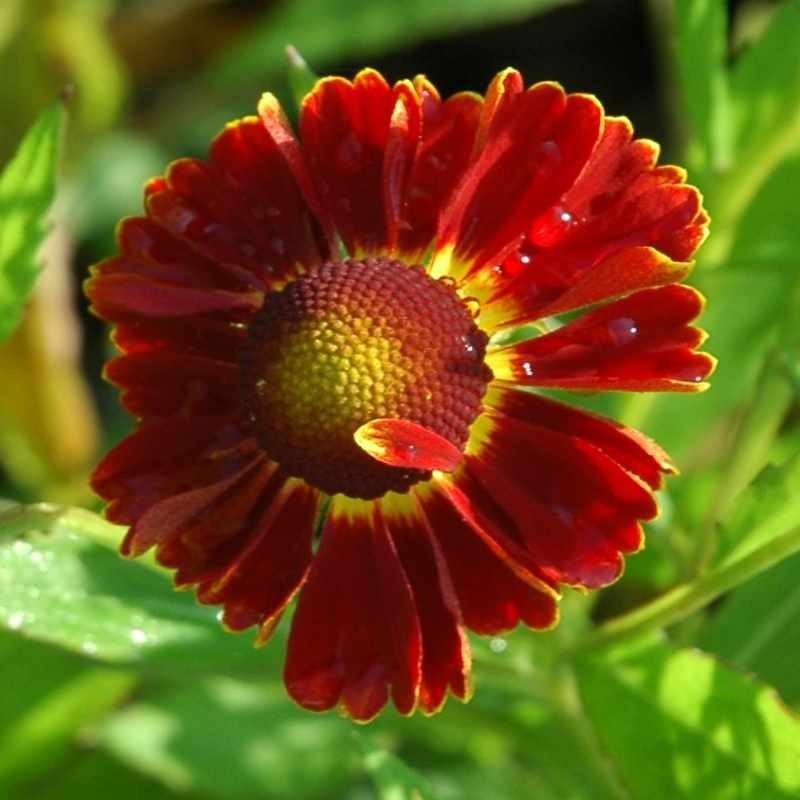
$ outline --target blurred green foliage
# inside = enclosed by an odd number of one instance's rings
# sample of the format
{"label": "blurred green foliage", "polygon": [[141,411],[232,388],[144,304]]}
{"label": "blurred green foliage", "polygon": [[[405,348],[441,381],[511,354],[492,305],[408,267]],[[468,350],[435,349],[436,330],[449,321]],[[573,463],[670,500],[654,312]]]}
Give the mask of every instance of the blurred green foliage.
{"label": "blurred green foliage", "polygon": [[[0,6],[0,98],[5,113],[0,145],[0,335],[23,323],[1,350],[0,495],[22,501],[0,504],[0,798],[62,800],[110,795],[120,799],[450,800],[531,797],[553,800],[694,798],[776,800],[800,796],[800,638],[796,623],[800,600],[800,219],[800,1],[659,0],[645,5],[525,0],[434,2],[212,2],[208,0],[5,0]],[[122,531],[92,513],[84,479],[100,438],[108,445],[130,425],[97,377],[108,348],[104,334],[83,310],[77,318],[31,290],[39,262],[81,280],[88,264],[111,252],[116,220],[138,209],[140,184],[176,155],[200,152],[227,117],[248,114],[261,90],[274,90],[291,102],[283,56],[286,44],[297,45],[317,72],[371,62],[398,78],[426,70],[447,89],[482,88],[461,81],[463,72],[486,79],[509,60],[524,68],[530,80],[581,75],[598,91],[665,142],[669,159],[686,164],[705,196],[714,223],[692,279],[710,301],[703,322],[720,365],[709,393],[698,397],[626,396],[584,397],[579,402],[639,427],[672,452],[684,471],[661,494],[662,517],[649,526],[648,550],[629,560],[626,578],[598,595],[566,595],[561,626],[546,635],[519,630],[506,637],[474,641],[477,694],[467,706],[451,702],[435,719],[401,718],[390,711],[367,728],[295,708],[282,689],[283,632],[264,649],[222,631],[214,611],[173,590],[167,575],[150,561],[124,562],[115,553]],[[54,191],[63,110],[52,102],[66,82],[75,86],[59,201],[58,248],[38,256]],[[41,323],[64,339],[86,335],[83,361],[38,343]],[[103,428],[94,431],[93,405],[99,406]],[[60,289],[61,303],[72,301],[68,281]],[[623,83],[638,67],[640,83]]]}

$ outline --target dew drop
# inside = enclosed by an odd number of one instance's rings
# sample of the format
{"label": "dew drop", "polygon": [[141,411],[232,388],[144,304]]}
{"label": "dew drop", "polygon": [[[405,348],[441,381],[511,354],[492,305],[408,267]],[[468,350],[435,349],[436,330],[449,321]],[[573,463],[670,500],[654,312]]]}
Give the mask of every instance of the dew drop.
{"label": "dew drop", "polygon": [[531,362],[525,361],[521,363],[521,368],[525,376],[529,377],[533,377],[534,373],[534,368]]}
{"label": "dew drop", "polygon": [[607,325],[607,329],[613,343],[618,346],[628,344],[634,340],[638,333],[638,328],[634,320],[630,318],[624,317],[612,320]]}
{"label": "dew drop", "polygon": [[450,288],[456,289],[457,283],[456,279],[451,276],[446,275],[439,278],[438,281],[442,284]]}
{"label": "dew drop", "polygon": [[90,640],[86,640],[81,644],[80,649],[84,654],[89,655],[93,655],[97,653],[97,647],[96,643]]}
{"label": "dew drop", "polygon": [[531,264],[532,258],[529,254],[523,253],[519,253],[518,260],[521,264],[526,265]]}
{"label": "dew drop", "polygon": [[135,628],[130,631],[130,638],[133,643],[138,645],[142,645],[147,643],[149,637],[144,631],[138,628]]}
{"label": "dew drop", "polygon": [[219,610],[216,614],[215,616],[217,621],[221,623],[223,621],[224,617],[224,610]]}
{"label": "dew drop", "polygon": [[474,355],[476,352],[476,348],[470,337],[467,335],[462,335],[461,339],[463,346],[465,352],[470,355]]}
{"label": "dew drop", "polygon": [[575,223],[573,215],[567,210],[560,206],[554,206],[536,218],[532,224],[528,234],[529,241],[537,246],[545,248],[553,247],[560,242]]}
{"label": "dew drop", "polygon": [[266,213],[268,217],[276,218],[281,215],[281,211],[278,207],[274,206],[268,206],[266,209]]}
{"label": "dew drop", "polygon": [[496,637],[491,639],[489,644],[490,650],[494,653],[499,654],[505,652],[508,646],[507,639]]}
{"label": "dew drop", "polygon": [[6,621],[8,627],[13,630],[19,629],[26,621],[26,613],[19,611],[9,615]]}

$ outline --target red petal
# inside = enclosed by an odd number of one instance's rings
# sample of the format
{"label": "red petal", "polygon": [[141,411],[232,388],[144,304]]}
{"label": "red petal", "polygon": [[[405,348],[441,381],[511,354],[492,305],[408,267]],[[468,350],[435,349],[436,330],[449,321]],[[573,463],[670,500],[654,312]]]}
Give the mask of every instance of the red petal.
{"label": "red petal", "polygon": [[532,558],[551,580],[594,587],[606,584],[617,577],[622,567],[620,553],[638,549],[641,544],[640,519],[651,519],[657,512],[657,506],[648,486],[602,451],[584,439],[505,416],[494,410],[488,413],[493,427],[477,453],[467,458],[467,472],[477,480],[485,493],[497,503],[512,522],[511,530],[523,541]]}
{"label": "red petal", "polygon": [[515,324],[624,294],[632,290],[679,280],[688,272],[690,265],[673,262],[688,260],[705,237],[708,220],[696,188],[685,185],[685,171],[669,166],[655,167],[659,146],[647,140],[632,140],[632,128],[628,120],[608,118],[600,141],[574,184],[545,211],[531,219],[527,236],[518,249],[490,271],[476,277],[477,284],[464,286],[465,293],[479,295],[484,302],[484,328],[491,316],[491,326]]}
{"label": "red petal", "polygon": [[555,598],[518,577],[505,560],[501,559],[463,518],[448,500],[437,491],[418,494],[432,532],[440,546],[455,589],[466,626],[477,633],[492,635],[513,629],[521,621],[532,628],[548,628],[556,623],[558,612]]}
{"label": "red petal", "polygon": [[235,415],[240,409],[239,388],[239,371],[237,365],[224,361],[215,361],[209,358],[165,351],[130,354],[118,357],[108,363],[104,373],[107,380],[125,389],[122,402],[130,412],[140,417],[155,416],[170,416],[174,414],[212,416]]}
{"label": "red petal", "polygon": [[461,460],[462,452],[447,439],[421,425],[407,420],[383,418],[372,420],[359,427],[354,434],[355,443],[375,460],[393,467],[411,468],[428,471],[438,470],[451,473]]}
{"label": "red petal", "polygon": [[470,93],[456,94],[442,102],[433,86],[423,79],[416,79],[415,85],[422,102],[423,115],[422,136],[414,162],[405,199],[405,210],[401,217],[398,252],[410,263],[418,262],[433,241],[440,212],[467,168],[472,155],[481,109],[481,97]]}
{"label": "red petal", "polygon": [[208,317],[197,317],[189,324],[182,318],[143,319],[120,323],[114,329],[113,342],[120,351],[131,354],[165,351],[201,356],[218,361],[237,363],[239,351],[246,338],[247,332],[243,325]]}
{"label": "red petal", "polygon": [[354,720],[365,721],[375,716],[388,700],[390,686],[395,705],[404,714],[414,709],[421,678],[421,635],[412,593],[393,544],[382,525],[374,525],[371,519],[357,512],[351,515],[336,508],[335,501],[307,582],[300,596],[290,635],[285,672],[286,689],[301,706],[314,710],[327,710],[338,703]]}
{"label": "red petal", "polygon": [[161,544],[174,536],[189,534],[200,541],[204,539],[204,531],[208,531],[207,536],[215,541],[225,534],[225,529],[239,524],[245,512],[251,508],[274,468],[265,466],[263,457],[255,457],[238,472],[215,483],[166,497],[153,505],[136,520],[126,536],[120,549],[125,556],[139,556],[154,545]]}
{"label": "red petal", "polygon": [[517,246],[531,219],[555,203],[573,183],[586,162],[598,138],[602,123],[602,109],[595,99],[584,95],[566,96],[559,85],[539,84],[506,102],[507,108],[495,115],[489,127],[485,146],[462,180],[441,219],[437,239],[437,249],[446,251],[452,245],[457,262],[474,265],[473,269],[489,263],[494,264],[504,253]]}
{"label": "red petal", "polygon": [[319,492],[299,481],[289,481],[269,505],[263,517],[255,522],[245,547],[216,575],[208,577],[198,586],[198,599],[204,603],[224,603],[224,623],[233,630],[242,630],[254,624],[266,625],[267,635],[272,631],[273,625],[305,578],[312,559],[311,544],[318,507]]}
{"label": "red petal", "polygon": [[367,69],[360,72],[352,83],[342,78],[326,78],[319,81],[303,102],[300,125],[303,143],[318,193],[350,252],[358,254],[390,249],[396,244],[407,182],[419,137],[421,112],[419,99],[409,82],[399,83],[393,90],[377,71]]}
{"label": "red petal", "polygon": [[143,422],[136,431],[106,455],[92,475],[91,484],[96,493],[111,503],[106,513],[109,519],[120,524],[133,524],[151,505],[168,496],[215,483],[240,472],[255,456],[246,436],[229,418],[195,417],[189,418],[174,417]]}
{"label": "red petal", "polygon": [[297,272],[297,266],[318,263],[328,255],[321,241],[321,232],[280,146],[260,119],[252,117],[229,124],[213,143],[208,161],[181,158],[170,166],[164,179],[151,182],[145,195],[148,214],[177,238],[187,242],[212,261],[240,266],[257,278],[265,287]]}
{"label": "red petal", "polygon": [[602,301],[606,301],[637,290],[676,283],[686,278],[693,264],[673,261],[651,247],[633,247],[611,256],[589,269],[573,272],[566,258],[554,264],[552,272],[534,270],[507,285],[502,293],[484,304],[481,313],[482,326],[486,330],[518,325],[581,308]]}
{"label": "red petal", "polygon": [[676,469],[669,457],[657,444],[642,434],[617,422],[530,392],[494,387],[486,400],[487,404],[520,421],[579,437],[607,454],[626,470],[636,475],[655,489],[661,488],[663,474],[676,473]]}
{"label": "red petal", "polygon": [[391,508],[381,508],[381,517],[394,543],[403,568],[411,586],[422,633],[422,666],[419,700],[420,705],[426,713],[435,713],[444,704],[448,690],[461,699],[465,699],[469,693],[469,674],[471,661],[469,643],[461,624],[461,615],[456,595],[441,549],[424,515],[413,507],[409,513],[397,513]]}
{"label": "red petal", "polygon": [[642,291],[588,313],[552,332],[492,353],[487,360],[497,379],[528,385],[588,390],[695,391],[706,387],[702,382],[711,372],[715,363],[713,357],[695,350],[705,338],[701,331],[687,324],[699,314],[703,305],[702,296],[689,286],[676,285]]}

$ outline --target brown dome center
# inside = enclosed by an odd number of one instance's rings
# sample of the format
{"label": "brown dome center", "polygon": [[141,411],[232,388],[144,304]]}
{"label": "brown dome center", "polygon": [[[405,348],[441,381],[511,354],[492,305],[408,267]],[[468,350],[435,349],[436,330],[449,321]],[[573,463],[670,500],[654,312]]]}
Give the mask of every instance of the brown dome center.
{"label": "brown dome center", "polygon": [[464,449],[470,426],[477,416],[491,373],[484,361],[487,338],[451,285],[431,278],[420,268],[394,260],[369,258],[325,263],[268,297],[262,309],[252,322],[248,342],[241,356],[242,385],[246,404],[261,447],[286,471],[331,494],[340,493],[369,500],[390,491],[404,492],[416,482],[430,478],[430,472],[388,466],[375,461],[358,447],[352,436],[360,426],[376,418],[400,418],[422,425]]}

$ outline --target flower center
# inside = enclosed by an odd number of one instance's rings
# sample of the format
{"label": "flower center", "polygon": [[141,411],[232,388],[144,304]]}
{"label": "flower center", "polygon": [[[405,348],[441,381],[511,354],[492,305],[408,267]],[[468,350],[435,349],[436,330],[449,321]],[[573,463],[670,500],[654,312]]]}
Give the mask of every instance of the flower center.
{"label": "flower center", "polygon": [[431,279],[420,266],[410,267],[396,260],[370,258],[326,263],[267,297],[263,308],[254,319],[240,360],[245,403],[261,447],[289,474],[301,478],[325,492],[370,499],[391,491],[405,492],[413,483],[430,478],[430,472],[380,464],[359,448],[352,436],[360,426],[379,417],[409,420],[438,433],[463,450],[492,373],[484,363],[487,335],[478,329],[467,307],[449,284]]}

